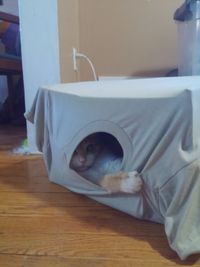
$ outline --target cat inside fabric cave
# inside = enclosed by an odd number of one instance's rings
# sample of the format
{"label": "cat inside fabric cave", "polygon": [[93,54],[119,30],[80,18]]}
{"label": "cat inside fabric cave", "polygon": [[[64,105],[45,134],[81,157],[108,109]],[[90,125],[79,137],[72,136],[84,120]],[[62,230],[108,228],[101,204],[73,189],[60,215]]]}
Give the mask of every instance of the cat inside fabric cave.
{"label": "cat inside fabric cave", "polygon": [[123,152],[119,142],[115,138],[108,134],[104,133],[96,133],[88,136],[80,142],[73,154],[70,163],[70,168],[74,170],[82,176],[90,181],[100,185],[107,191],[111,193],[116,193],[120,192],[127,193],[135,193],[140,191],[142,186],[142,181],[137,171],[127,172],[123,172],[122,167]]}

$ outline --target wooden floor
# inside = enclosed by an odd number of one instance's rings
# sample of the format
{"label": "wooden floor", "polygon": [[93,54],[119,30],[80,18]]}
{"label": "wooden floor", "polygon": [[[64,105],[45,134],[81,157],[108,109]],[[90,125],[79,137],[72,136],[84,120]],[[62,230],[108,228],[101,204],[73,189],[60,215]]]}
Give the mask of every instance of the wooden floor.
{"label": "wooden floor", "polygon": [[83,196],[72,193],[66,189],[49,182],[41,156],[32,156],[14,155],[11,150],[18,145],[25,135],[24,130],[16,127],[1,127],[0,132],[0,266],[3,267],[55,267],[59,266],[68,267],[119,267],[142,266],[146,267],[179,266],[200,266],[200,262],[199,257],[195,256],[185,262],[181,262],[173,251],[169,247],[164,233],[163,226],[147,222],[137,220],[127,215],[97,203]]}

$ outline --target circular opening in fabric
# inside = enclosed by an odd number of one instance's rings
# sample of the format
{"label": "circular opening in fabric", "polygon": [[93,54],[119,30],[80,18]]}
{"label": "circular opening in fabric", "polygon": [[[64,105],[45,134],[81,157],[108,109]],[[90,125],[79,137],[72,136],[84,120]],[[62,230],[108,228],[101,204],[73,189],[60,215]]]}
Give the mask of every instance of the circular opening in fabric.
{"label": "circular opening in fabric", "polygon": [[107,144],[112,151],[122,157],[122,159],[120,162],[120,170],[124,170],[124,171],[128,170],[130,163],[131,156],[133,152],[132,142],[131,141],[125,130],[115,123],[110,121],[101,120],[97,120],[89,123],[82,127],[76,131],[73,136],[66,144],[63,148],[63,159],[68,164],[62,164],[66,167],[63,168],[63,182],[67,182],[69,177],[70,186],[77,189],[89,193],[91,189],[93,193],[95,189],[95,193],[103,194],[106,192],[100,188],[97,181],[92,180],[94,179],[89,179],[75,170],[70,165],[72,158],[79,144],[87,137],[94,134],[99,134],[101,140]]}
{"label": "circular opening in fabric", "polygon": [[97,132],[87,136],[82,140],[80,142],[75,148],[72,155],[70,162],[70,168],[76,171],[85,171],[91,168],[95,167],[101,169],[104,165],[108,166],[110,164],[112,169],[111,162],[117,162],[120,171],[121,165],[123,158],[123,150],[119,142],[113,135],[103,132]]}

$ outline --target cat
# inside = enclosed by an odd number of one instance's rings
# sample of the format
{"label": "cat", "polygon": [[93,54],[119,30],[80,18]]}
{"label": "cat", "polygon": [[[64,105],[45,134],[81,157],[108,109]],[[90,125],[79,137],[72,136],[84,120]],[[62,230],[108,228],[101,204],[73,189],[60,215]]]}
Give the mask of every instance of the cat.
{"label": "cat", "polygon": [[119,156],[111,151],[105,144],[101,143],[98,134],[92,134],[84,139],[77,147],[75,151],[72,156],[70,163],[70,168],[74,170],[82,176],[87,179],[99,185],[103,188],[110,193],[121,193],[119,192],[128,193],[136,193],[140,191],[142,187],[142,181],[137,171],[133,171],[127,173],[120,170],[122,161],[122,156]]}

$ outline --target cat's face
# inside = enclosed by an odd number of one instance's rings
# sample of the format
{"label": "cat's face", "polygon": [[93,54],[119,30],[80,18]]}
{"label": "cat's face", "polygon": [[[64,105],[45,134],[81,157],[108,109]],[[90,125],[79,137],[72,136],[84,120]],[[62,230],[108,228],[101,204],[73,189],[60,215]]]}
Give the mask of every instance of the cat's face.
{"label": "cat's face", "polygon": [[98,141],[95,135],[91,135],[82,141],[78,146],[73,154],[70,164],[70,167],[75,170],[78,171],[85,171],[91,167],[94,163],[100,151],[100,146]]}

